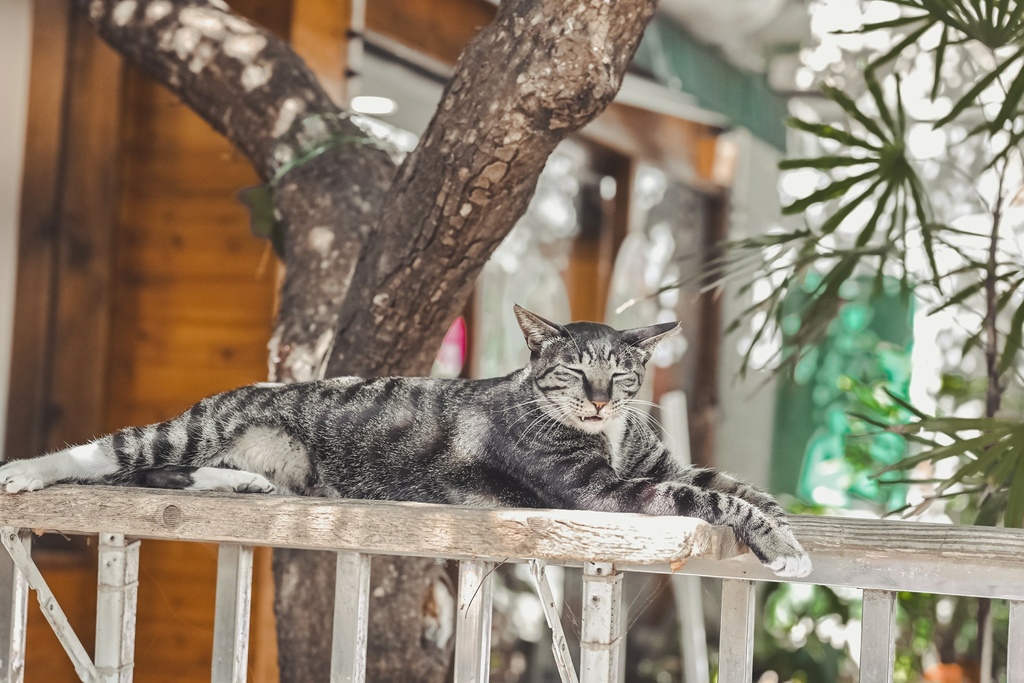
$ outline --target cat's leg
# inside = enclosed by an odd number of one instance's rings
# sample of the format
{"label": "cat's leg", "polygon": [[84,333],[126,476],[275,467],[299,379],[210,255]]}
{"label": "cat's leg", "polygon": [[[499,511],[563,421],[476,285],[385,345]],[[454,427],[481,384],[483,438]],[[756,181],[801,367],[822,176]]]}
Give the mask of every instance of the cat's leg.
{"label": "cat's leg", "polygon": [[650,478],[660,482],[672,481],[695,486],[699,488],[735,496],[753,505],[770,517],[786,522],[787,518],[785,511],[771,495],[753,486],[713,469],[688,466],[678,462],[674,454],[662,444],[658,443],[643,458],[638,458],[637,462],[625,476],[632,478]]}
{"label": "cat's leg", "polygon": [[217,491],[247,493],[274,493],[276,489],[272,483],[260,474],[239,470],[215,467],[200,467],[181,465],[167,465],[138,470],[129,483],[136,486],[197,491]]}
{"label": "cat's leg", "polygon": [[807,576],[811,569],[810,559],[792,532],[785,518],[770,515],[748,501],[734,495],[701,488],[693,484],[676,481],[660,481],[650,478],[624,478],[618,475],[603,458],[574,457],[565,459],[550,469],[561,472],[559,496],[555,506],[612,511],[697,517],[713,525],[730,526],[740,541],[747,545],[759,560],[778,575],[787,578]]}
{"label": "cat's leg", "polygon": [[738,539],[746,545],[762,563],[781,577],[789,578],[802,577],[810,573],[812,567],[810,559],[792,532],[784,513],[780,511],[779,516],[769,514],[756,505],[738,496],[706,489],[690,484],[675,482],[655,483],[654,500],[660,499],[663,504],[670,504],[677,514],[700,518],[713,525],[730,526]]}
{"label": "cat's leg", "polygon": [[109,436],[86,444],[70,448],[51,454],[30,459],[18,460],[7,463],[0,467],[0,489],[7,493],[15,493],[38,490],[59,482],[96,483],[117,472],[118,463],[110,444]]}
{"label": "cat's leg", "polygon": [[788,525],[786,512],[773,496],[755,487],[716,470],[705,468],[690,468],[678,479],[682,483],[688,483],[705,490],[715,491],[736,497],[753,505],[767,515]]}

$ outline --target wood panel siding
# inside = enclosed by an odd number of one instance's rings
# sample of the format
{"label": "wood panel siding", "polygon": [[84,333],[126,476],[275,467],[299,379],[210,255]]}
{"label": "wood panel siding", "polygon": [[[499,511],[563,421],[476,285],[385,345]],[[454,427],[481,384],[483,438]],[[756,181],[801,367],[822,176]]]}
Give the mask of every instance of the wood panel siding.
{"label": "wood panel siding", "polygon": [[85,21],[72,14],[67,0],[38,0],[36,7],[17,275],[11,387],[5,448],[6,457],[27,457],[97,435],[101,427],[104,391],[106,337],[109,328],[110,244],[116,210],[116,189],[121,61],[94,33]]}
{"label": "wood panel siding", "polygon": [[388,36],[412,48],[444,62],[454,64],[465,46],[480,28],[490,23],[495,13],[495,6],[484,0],[371,0],[367,3],[366,28]]}
{"label": "wood panel siding", "polygon": [[120,217],[118,235],[113,321],[117,333],[111,337],[107,430],[170,418],[204,396],[266,378],[266,343],[270,333],[274,280],[266,243],[249,235],[247,210],[234,198],[239,189],[259,182],[250,165],[228,143],[164,89],[133,70],[127,75]]}

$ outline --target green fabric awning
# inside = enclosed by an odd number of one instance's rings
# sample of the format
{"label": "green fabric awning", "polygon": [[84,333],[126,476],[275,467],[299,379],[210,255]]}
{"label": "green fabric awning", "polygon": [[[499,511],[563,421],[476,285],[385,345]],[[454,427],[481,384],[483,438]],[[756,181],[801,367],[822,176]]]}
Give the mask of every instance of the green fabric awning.
{"label": "green fabric awning", "polygon": [[785,120],[788,114],[786,100],[770,88],[764,75],[741,70],[731,64],[712,47],[699,43],[671,20],[659,14],[648,26],[634,59],[635,65],[648,72],[661,84],[693,96],[701,107],[726,116],[733,125],[749,129],[754,135],[782,151],[786,151],[786,133]]}

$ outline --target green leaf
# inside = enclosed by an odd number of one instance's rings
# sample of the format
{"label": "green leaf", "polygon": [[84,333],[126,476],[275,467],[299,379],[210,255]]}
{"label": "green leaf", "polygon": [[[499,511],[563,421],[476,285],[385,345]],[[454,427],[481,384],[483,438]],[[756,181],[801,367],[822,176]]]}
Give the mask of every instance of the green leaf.
{"label": "green leaf", "polygon": [[878,200],[875,210],[858,236],[856,246],[860,247],[866,245],[870,240],[876,230],[879,219],[882,213],[888,205],[890,196],[896,188],[896,184],[888,184]]}
{"label": "green leaf", "polygon": [[850,116],[859,122],[867,129],[881,139],[885,140],[886,136],[877,122],[862,112],[860,110],[852,99],[841,90],[833,86],[825,85],[821,89],[824,94],[838,104]]}
{"label": "green leaf", "polygon": [[861,174],[835,181],[803,198],[781,208],[784,215],[790,215],[803,212],[812,205],[838,198],[855,185],[877,174],[879,169],[875,168]]}
{"label": "green leaf", "polygon": [[1007,527],[1014,528],[1021,528],[1024,524],[1024,456],[1018,456],[1014,476],[1008,494],[1008,501],[1004,516],[1004,522]]}
{"label": "green leaf", "polygon": [[891,390],[887,387],[883,387],[883,391],[888,395],[890,399],[905,410],[914,415],[920,419],[930,419],[930,416],[916,408],[908,401]]}
{"label": "green leaf", "polygon": [[975,347],[979,347],[981,342],[982,330],[970,335],[963,345],[961,353],[962,357],[967,356]]}
{"label": "green leaf", "polygon": [[895,122],[892,117],[884,97],[881,87],[873,70],[869,68],[864,73],[865,82],[879,112],[879,114],[886,125],[891,131],[896,132]]}
{"label": "green leaf", "polygon": [[781,170],[788,170],[806,168],[825,170],[833,169],[839,167],[853,166],[873,163],[877,163],[877,159],[870,157],[858,158],[852,157],[830,156],[824,156],[816,158],[800,158],[786,159],[779,162],[778,167]]}
{"label": "green leaf", "polygon": [[877,152],[881,148],[847,131],[825,124],[808,122],[791,116],[787,121],[788,126],[811,133],[819,137],[834,140],[848,146],[859,147]]}
{"label": "green leaf", "polygon": [[250,209],[250,226],[253,235],[270,241],[279,257],[284,258],[283,230],[275,217],[273,190],[269,183],[245,188],[239,191],[238,199]]}
{"label": "green leaf", "polygon": [[1000,513],[1006,505],[1006,496],[1001,492],[994,492],[986,496],[980,505],[978,514],[975,519],[974,524],[978,526],[995,526],[998,520]]}
{"label": "green leaf", "polygon": [[[936,462],[950,457],[961,456],[980,450],[995,440],[991,434],[986,433],[976,437],[955,442],[946,446],[935,448],[902,460],[878,471],[881,473],[896,470],[906,470],[922,462],[929,461]],[[986,454],[982,453],[978,457],[978,459],[986,458]]]}
{"label": "green leaf", "polygon": [[1020,116],[1020,106],[1021,100],[1024,95],[1024,69],[1017,74],[1013,82],[1007,91],[1005,97],[1002,107],[991,124],[993,130],[998,130],[1007,122]]}
{"label": "green leaf", "polygon": [[1015,312],[1012,318],[1010,329],[1005,342],[1002,356],[999,363],[998,372],[1001,374],[1005,373],[1013,364],[1017,352],[1021,349],[1022,341],[1022,334],[1024,334],[1024,302],[1022,302]]}
{"label": "green leaf", "polygon": [[934,123],[933,128],[939,128],[949,123],[975,102],[980,93],[988,87],[1010,64],[1024,55],[1024,49],[1021,49],[983,77],[966,93],[956,102],[948,114]]}
{"label": "green leaf", "polygon": [[874,193],[876,189],[883,180],[880,178],[873,183],[862,193],[842,206],[822,223],[820,229],[821,235],[828,235],[835,231],[844,219],[859,205],[869,196]]}
{"label": "green leaf", "polygon": [[937,96],[941,80],[941,68],[944,62],[944,58],[949,39],[949,26],[944,26],[942,30],[942,34],[934,56],[934,60],[935,64],[934,69],[933,85],[930,93],[930,97],[933,101]]}
{"label": "green leaf", "polygon": [[930,311],[927,315],[932,315],[952,306],[958,305],[981,290],[985,285],[985,281],[977,281],[963,288],[948,298],[939,306]]}
{"label": "green leaf", "polygon": [[935,253],[933,235],[931,231],[933,226],[929,224],[926,213],[924,201],[924,194],[917,177],[912,175],[907,181],[915,204],[915,212],[919,222],[923,242],[933,276],[933,283],[940,292],[942,291]]}
{"label": "green leaf", "polygon": [[997,300],[996,310],[1000,312],[1008,305],[1016,291],[1024,284],[1024,276],[1023,276],[1009,283],[1009,288],[1001,294]]}
{"label": "green leaf", "polygon": [[1019,426],[1018,422],[1002,418],[988,417],[967,418],[959,417],[928,417],[913,425],[921,430],[944,433],[948,436],[955,437],[957,432],[975,430],[988,433],[999,434],[1000,438]]}
{"label": "green leaf", "polygon": [[833,34],[840,35],[861,34],[887,28],[893,28],[907,25],[930,18],[928,14],[913,16],[905,16],[890,20],[878,22],[867,23],[858,29],[832,31]]}
{"label": "green leaf", "polygon": [[920,37],[937,22],[933,19],[911,32],[907,35],[887,52],[875,60],[867,67],[866,72],[873,72],[883,65],[894,59],[900,53],[909,46],[917,42]]}

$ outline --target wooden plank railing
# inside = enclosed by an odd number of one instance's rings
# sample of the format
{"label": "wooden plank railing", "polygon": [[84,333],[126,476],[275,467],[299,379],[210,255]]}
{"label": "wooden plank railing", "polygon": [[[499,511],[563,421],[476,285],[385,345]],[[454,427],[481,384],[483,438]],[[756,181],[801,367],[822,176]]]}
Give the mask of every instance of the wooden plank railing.
{"label": "wooden plank railing", "polygon": [[[546,564],[583,566],[585,574],[580,679],[584,683],[619,680],[621,571],[670,572],[723,578],[723,632],[731,635],[721,646],[719,683],[751,683],[754,582],[780,580],[749,556],[730,531],[695,519],[561,510],[488,509],[404,503],[165,491],[150,489],[60,486],[33,493],[0,496],[0,524],[7,553],[0,553],[0,682],[23,680],[27,588],[31,585],[83,680],[130,682],[138,567],[138,539],[169,539],[220,543],[212,681],[244,681],[245,677],[253,545],[338,551],[339,565],[331,681],[364,681],[370,554],[396,554],[460,560],[455,681],[487,681],[492,575],[493,563],[533,561],[534,579],[546,581]],[[865,588],[861,683],[892,681],[894,592],[899,590],[999,598],[1010,600],[1009,683],[1024,683],[1024,531],[840,518],[795,517],[792,526],[814,561],[814,572],[798,582]],[[27,529],[102,535],[96,661],[89,659],[29,557]],[[575,680],[560,628],[546,607],[563,681]]]}

